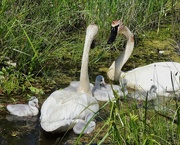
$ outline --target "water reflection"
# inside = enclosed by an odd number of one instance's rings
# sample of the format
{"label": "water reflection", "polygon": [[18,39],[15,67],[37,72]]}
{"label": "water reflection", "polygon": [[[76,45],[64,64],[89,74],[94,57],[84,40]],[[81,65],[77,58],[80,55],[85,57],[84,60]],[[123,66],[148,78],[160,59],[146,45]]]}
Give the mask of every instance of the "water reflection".
{"label": "water reflection", "polygon": [[13,122],[14,124],[15,125],[27,127],[30,127],[32,130],[36,125],[38,120],[38,116],[28,117],[20,117],[13,115],[6,115],[6,120],[10,121],[8,122]]}
{"label": "water reflection", "polygon": [[78,135],[74,134],[74,133],[71,129],[69,132],[60,134],[55,134],[44,132],[40,126],[39,120],[39,116],[35,116],[30,118],[26,117],[20,117],[12,115],[1,116],[0,114],[0,145],[73,145],[78,137]]}
{"label": "water reflection", "polygon": [[2,116],[0,119],[0,144],[3,145],[34,145],[38,144],[39,134],[38,116],[30,118],[23,118],[11,115],[6,115],[8,116]]}

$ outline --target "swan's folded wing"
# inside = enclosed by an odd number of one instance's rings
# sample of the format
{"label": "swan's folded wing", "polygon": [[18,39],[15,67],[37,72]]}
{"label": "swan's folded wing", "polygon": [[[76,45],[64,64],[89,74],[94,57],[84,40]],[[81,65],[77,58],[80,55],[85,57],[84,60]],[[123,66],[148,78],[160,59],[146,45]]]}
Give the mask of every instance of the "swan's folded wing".
{"label": "swan's folded wing", "polygon": [[[53,131],[57,129],[63,129],[72,126],[73,128],[74,120],[78,118],[79,118],[83,119],[87,112],[91,112],[89,111],[91,110],[86,108],[94,108],[90,105],[89,98],[91,96],[87,96],[87,94],[71,92],[62,90],[58,90],[60,91],[56,91],[50,95],[44,103],[43,103],[41,111],[41,124],[42,128],[46,131]],[[95,110],[96,112],[99,108]]]}

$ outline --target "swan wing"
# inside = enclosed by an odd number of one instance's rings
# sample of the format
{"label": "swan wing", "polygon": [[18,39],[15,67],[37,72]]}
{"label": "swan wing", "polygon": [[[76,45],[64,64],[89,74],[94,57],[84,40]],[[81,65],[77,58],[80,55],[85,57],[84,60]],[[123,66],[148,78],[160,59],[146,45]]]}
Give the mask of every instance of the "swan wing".
{"label": "swan wing", "polygon": [[97,101],[91,96],[87,94],[84,93],[72,92],[62,90],[58,90],[58,91],[53,92],[42,105],[41,114],[41,124],[42,128],[46,131],[53,131],[57,129],[61,131],[67,130],[68,128],[70,129],[72,128],[74,124],[74,120],[80,118],[80,119],[84,119],[84,118],[87,113],[92,111],[97,112],[99,108]]}

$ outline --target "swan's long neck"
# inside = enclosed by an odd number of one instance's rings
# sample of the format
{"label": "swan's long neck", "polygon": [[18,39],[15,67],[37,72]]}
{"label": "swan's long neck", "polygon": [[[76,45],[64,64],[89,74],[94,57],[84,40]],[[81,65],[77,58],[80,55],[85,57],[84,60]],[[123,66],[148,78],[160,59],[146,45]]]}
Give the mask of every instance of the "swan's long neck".
{"label": "swan's long neck", "polygon": [[121,33],[125,35],[127,39],[127,43],[124,51],[122,52],[121,53],[117,59],[113,62],[109,69],[107,74],[110,79],[113,80],[119,80],[119,78],[122,74],[122,70],[121,70],[124,65],[127,61],[132,53],[134,48],[134,37],[130,30],[125,26],[123,31],[121,31],[123,32]]}
{"label": "swan's long neck", "polygon": [[86,35],[84,47],[82,59],[81,69],[80,78],[80,85],[78,89],[79,92],[91,93],[92,95],[90,88],[88,70],[89,54],[89,49],[90,51],[91,44],[94,38],[93,34],[89,33],[86,34]]}

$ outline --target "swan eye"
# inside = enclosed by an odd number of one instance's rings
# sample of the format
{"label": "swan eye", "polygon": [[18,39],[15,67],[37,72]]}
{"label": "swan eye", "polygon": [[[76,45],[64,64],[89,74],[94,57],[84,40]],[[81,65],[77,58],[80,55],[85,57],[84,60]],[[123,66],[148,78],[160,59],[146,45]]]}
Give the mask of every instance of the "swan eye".
{"label": "swan eye", "polygon": [[112,27],[111,26],[111,31],[115,31],[115,33],[118,29],[119,25],[116,26]]}
{"label": "swan eye", "polygon": [[175,76],[177,76],[178,72],[177,73],[176,71]]}

